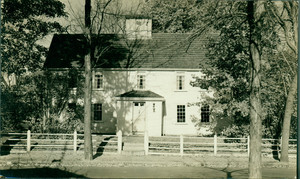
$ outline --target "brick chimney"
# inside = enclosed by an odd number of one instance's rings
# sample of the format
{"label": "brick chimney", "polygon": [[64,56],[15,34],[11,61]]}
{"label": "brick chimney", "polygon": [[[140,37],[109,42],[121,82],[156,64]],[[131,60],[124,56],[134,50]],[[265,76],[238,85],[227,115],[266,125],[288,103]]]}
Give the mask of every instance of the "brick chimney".
{"label": "brick chimney", "polygon": [[125,27],[126,31],[127,38],[130,39],[151,39],[152,29],[152,20],[150,19],[135,19],[129,18],[131,19],[126,19]]}

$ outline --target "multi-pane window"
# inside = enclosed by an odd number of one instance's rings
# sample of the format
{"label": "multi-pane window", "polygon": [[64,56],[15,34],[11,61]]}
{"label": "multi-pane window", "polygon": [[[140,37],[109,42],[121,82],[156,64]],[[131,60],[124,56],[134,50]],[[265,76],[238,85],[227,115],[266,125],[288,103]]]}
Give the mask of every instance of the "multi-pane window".
{"label": "multi-pane window", "polygon": [[103,89],[103,74],[101,74],[97,73],[96,75],[95,73],[94,80],[94,88],[97,89]]}
{"label": "multi-pane window", "polygon": [[210,114],[209,105],[205,105],[201,107],[201,122],[209,122],[210,118]]}
{"label": "multi-pane window", "polygon": [[76,88],[77,86],[77,75],[75,74],[69,74],[69,79],[68,84],[69,88]]}
{"label": "multi-pane window", "polygon": [[177,105],[177,122],[180,123],[185,122],[185,105]]}
{"label": "multi-pane window", "polygon": [[137,89],[145,89],[145,75],[137,75]]}
{"label": "multi-pane window", "polygon": [[102,121],[102,104],[98,103],[99,104],[93,104],[93,112],[94,120],[97,121]]}
{"label": "multi-pane window", "polygon": [[183,75],[177,75],[177,80],[176,84],[177,82],[176,89],[179,90],[184,90],[184,84],[185,76]]}

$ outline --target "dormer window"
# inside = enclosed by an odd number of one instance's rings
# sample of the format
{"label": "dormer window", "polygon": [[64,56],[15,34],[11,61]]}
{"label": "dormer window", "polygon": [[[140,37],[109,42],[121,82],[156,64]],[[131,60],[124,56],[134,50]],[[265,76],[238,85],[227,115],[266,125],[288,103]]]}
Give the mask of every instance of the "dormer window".
{"label": "dormer window", "polygon": [[137,89],[141,90],[145,89],[145,75],[137,75]]}
{"label": "dormer window", "polygon": [[185,86],[184,84],[185,82],[185,76],[181,74],[179,75],[177,75],[176,86],[176,90],[184,90]]}
{"label": "dormer window", "polygon": [[94,81],[93,79],[94,82],[94,86],[93,84],[94,88],[95,89],[102,90],[103,88],[103,74],[98,72],[96,72],[94,76]]}

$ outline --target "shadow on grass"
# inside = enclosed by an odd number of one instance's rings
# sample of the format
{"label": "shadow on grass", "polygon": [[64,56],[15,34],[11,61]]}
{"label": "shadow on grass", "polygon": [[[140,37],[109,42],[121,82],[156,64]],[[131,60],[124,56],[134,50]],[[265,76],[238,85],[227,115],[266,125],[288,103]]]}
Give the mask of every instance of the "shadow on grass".
{"label": "shadow on grass", "polygon": [[[226,179],[241,178],[247,178],[248,174],[248,169],[239,169],[235,170],[229,169],[227,167],[222,169],[216,168],[205,167],[211,169],[218,171],[224,172],[226,175]],[[237,176],[233,177],[232,174],[235,173],[237,174],[235,175],[239,175],[241,176]]]}
{"label": "shadow on grass", "polygon": [[[228,160],[227,166],[223,168],[219,168],[207,167],[204,168],[212,169],[213,170],[222,172],[226,174],[226,179],[239,178],[248,178],[248,168],[240,168],[234,167],[230,167],[229,168],[230,164]],[[233,174],[234,172],[235,176],[233,178]]]}
{"label": "shadow on grass", "polygon": [[109,143],[106,141],[108,141],[113,138],[115,137],[107,137],[102,140],[104,141],[101,141],[101,142],[98,146],[96,150],[96,153],[93,157],[93,159],[95,159],[103,155],[103,154],[105,150],[105,146]]}
{"label": "shadow on grass", "polygon": [[[21,139],[24,139],[24,136],[19,136],[9,137],[8,135],[2,134],[1,136],[5,141],[0,147],[0,154],[1,156],[6,155],[8,155],[12,152],[10,151],[15,147],[12,145],[16,145],[20,143]],[[26,147],[21,147],[24,148],[26,151]],[[12,140],[13,139],[15,140]]]}
{"label": "shadow on grass", "polygon": [[274,159],[280,161],[279,154],[280,147],[278,146],[279,144],[279,142],[275,140],[271,148],[272,150],[272,155]]}
{"label": "shadow on grass", "polygon": [[63,170],[55,168],[50,168],[47,167],[43,168],[38,168],[20,169],[15,169],[1,170],[0,173],[3,177],[7,177],[26,178],[68,178],[72,177],[79,178],[86,178],[85,176],[79,175]]}

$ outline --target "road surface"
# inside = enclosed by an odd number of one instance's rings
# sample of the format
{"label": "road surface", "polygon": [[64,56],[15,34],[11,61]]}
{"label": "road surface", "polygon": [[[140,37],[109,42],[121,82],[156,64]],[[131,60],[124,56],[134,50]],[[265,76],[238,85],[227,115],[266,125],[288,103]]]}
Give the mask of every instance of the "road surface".
{"label": "road surface", "polygon": [[[42,177],[40,178],[48,177],[67,178],[71,177],[82,178],[248,178],[248,169],[244,168],[218,168],[196,167],[90,167],[92,166],[87,167],[69,166],[71,167],[51,168],[33,168],[11,169],[8,168],[0,169],[0,175],[7,177],[28,177]],[[296,174],[296,169],[292,168],[263,168],[263,178],[290,178],[294,179]]]}

